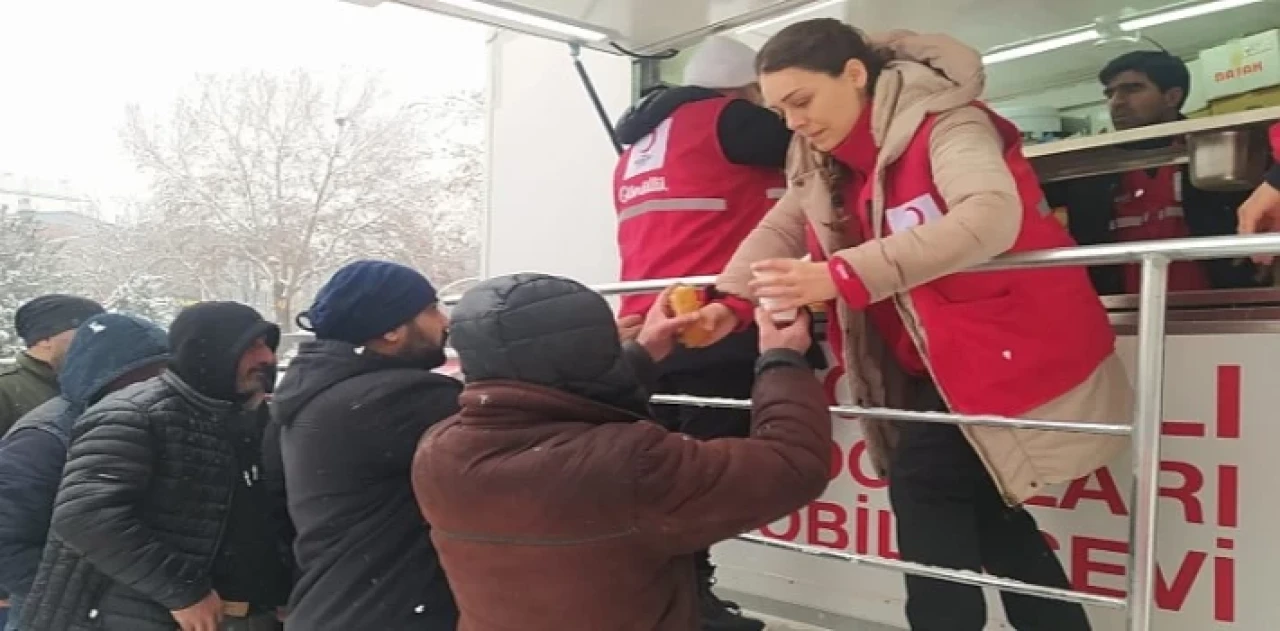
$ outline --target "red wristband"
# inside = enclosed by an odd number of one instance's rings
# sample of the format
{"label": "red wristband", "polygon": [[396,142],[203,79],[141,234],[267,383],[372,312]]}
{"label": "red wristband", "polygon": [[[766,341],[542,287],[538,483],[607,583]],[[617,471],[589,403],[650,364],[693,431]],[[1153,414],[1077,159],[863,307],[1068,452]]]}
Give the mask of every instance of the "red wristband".
{"label": "red wristband", "polygon": [[852,310],[863,310],[871,301],[870,291],[849,262],[835,255],[828,263],[828,269],[841,297]]}

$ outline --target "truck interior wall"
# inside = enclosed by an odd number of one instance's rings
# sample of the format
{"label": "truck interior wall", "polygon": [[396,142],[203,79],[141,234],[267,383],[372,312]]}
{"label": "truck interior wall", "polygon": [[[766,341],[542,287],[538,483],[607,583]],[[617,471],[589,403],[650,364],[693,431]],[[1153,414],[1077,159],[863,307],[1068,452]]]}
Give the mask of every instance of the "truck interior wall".
{"label": "truck interior wall", "polygon": [[[591,284],[617,281],[618,253],[614,239],[615,217],[611,196],[611,181],[616,155],[575,71],[566,44],[505,32],[490,43],[490,169],[489,210],[485,227],[482,276],[535,270],[566,276]],[[626,109],[632,92],[631,62],[628,58],[583,49],[582,58],[607,111],[614,119]]]}

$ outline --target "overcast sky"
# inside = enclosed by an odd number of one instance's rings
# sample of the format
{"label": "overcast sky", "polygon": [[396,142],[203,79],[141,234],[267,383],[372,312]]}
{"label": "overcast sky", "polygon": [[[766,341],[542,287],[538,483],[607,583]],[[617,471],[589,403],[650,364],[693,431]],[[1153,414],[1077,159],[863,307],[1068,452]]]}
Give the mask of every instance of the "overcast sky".
{"label": "overcast sky", "polygon": [[390,3],[373,9],[335,0],[0,0],[0,133],[0,172],[65,180],[103,200],[137,192],[141,184],[121,146],[118,135],[127,103],[137,102],[150,111],[162,108],[199,72],[303,68],[322,73],[371,70],[383,73],[386,86],[408,103],[423,95],[466,88],[482,89],[486,78],[485,27]]}

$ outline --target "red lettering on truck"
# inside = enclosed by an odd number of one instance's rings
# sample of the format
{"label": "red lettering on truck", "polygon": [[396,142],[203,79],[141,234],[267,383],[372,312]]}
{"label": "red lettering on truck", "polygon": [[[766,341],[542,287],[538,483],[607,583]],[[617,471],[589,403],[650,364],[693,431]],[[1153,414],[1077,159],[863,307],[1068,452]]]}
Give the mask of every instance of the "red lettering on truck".
{"label": "red lettering on truck", "polygon": [[1257,61],[1244,65],[1223,71],[1215,71],[1214,76],[1215,82],[1221,82],[1260,72],[1264,69],[1262,61]]}

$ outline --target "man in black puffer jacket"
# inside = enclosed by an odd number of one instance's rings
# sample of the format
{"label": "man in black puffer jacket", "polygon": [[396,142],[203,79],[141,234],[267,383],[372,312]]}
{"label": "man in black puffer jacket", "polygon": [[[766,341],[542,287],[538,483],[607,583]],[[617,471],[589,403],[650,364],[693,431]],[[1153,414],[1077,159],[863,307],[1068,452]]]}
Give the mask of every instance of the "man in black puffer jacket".
{"label": "man in black puffer jacket", "polygon": [[437,305],[436,291],[424,276],[409,268],[383,261],[357,261],[336,272],[298,323],[315,332],[317,339],[303,344],[273,399],[273,415],[281,427],[280,441],[289,509],[297,533],[295,545],[299,576],[289,603],[288,628],[303,631],[453,631],[457,624],[457,610],[411,488],[410,469],[417,441],[428,428],[456,412],[461,383],[430,371],[443,365],[447,318]]}
{"label": "man in black puffer jacket", "polygon": [[59,376],[61,394],[22,417],[0,441],[0,584],[11,592],[11,618],[5,631],[17,631],[23,601],[34,580],[48,536],[52,510],[64,467],[74,421],[93,404],[112,392],[157,376],[169,359],[167,335],[162,328],[144,319],[121,314],[110,313],[93,316],[79,327],[67,351]]}
{"label": "man in black puffer jacket", "polygon": [[227,302],[200,303],[181,312],[170,328],[171,364],[161,377],[117,391],[90,408],[75,424],[66,467],[54,507],[51,533],[35,580],[23,609],[21,628],[28,631],[166,631],[263,630],[280,628],[275,612],[288,588],[286,568],[275,546],[264,487],[260,481],[261,433],[259,410],[273,381],[279,330],[246,305]]}

